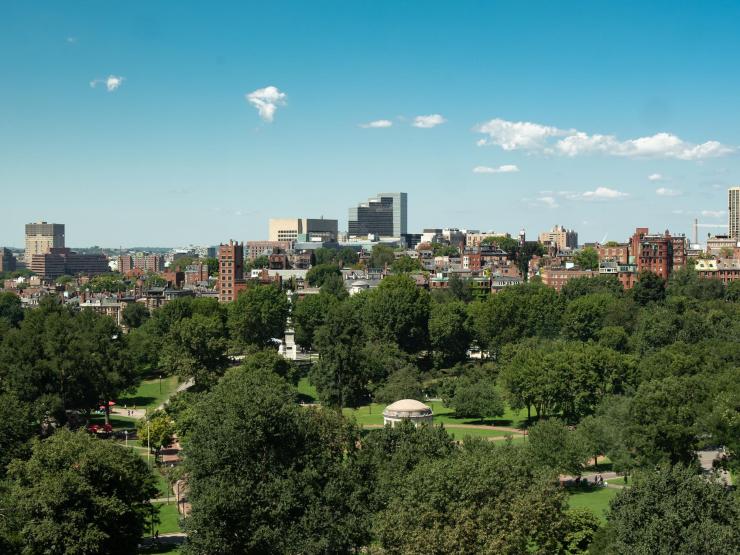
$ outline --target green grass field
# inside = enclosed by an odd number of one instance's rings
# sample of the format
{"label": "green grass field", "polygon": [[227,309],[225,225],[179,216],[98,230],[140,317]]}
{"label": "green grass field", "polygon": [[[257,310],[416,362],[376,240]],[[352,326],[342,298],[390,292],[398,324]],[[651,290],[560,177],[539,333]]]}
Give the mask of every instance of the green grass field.
{"label": "green grass field", "polygon": [[[177,532],[181,531],[179,520],[179,515],[176,503],[172,502],[173,503],[160,503],[154,504],[155,510],[159,518],[159,524],[154,524],[154,530],[162,534]],[[145,534],[147,536],[151,536],[150,519],[147,523]]]}
{"label": "green grass field", "polygon": [[610,502],[619,492],[619,490],[602,487],[596,487],[592,488],[569,488],[569,506],[572,508],[589,508],[602,522],[606,522],[605,518],[605,514]]}
{"label": "green grass field", "polygon": [[[132,418],[118,415],[110,415],[110,422],[114,430],[114,431],[125,430],[131,430],[135,429],[136,418]],[[89,418],[89,423],[101,425],[105,423],[105,417],[102,415],[96,415]]]}
{"label": "green grass field", "polygon": [[318,399],[318,395],[315,387],[311,385],[307,377],[302,377],[299,381],[297,385],[297,389],[299,396],[299,401],[306,403],[315,403]]}
{"label": "green grass field", "polygon": [[[434,415],[434,423],[476,425],[490,425],[513,426],[517,427],[526,424],[526,411],[514,411],[507,409],[506,413],[501,417],[494,419],[481,421],[475,418],[459,418],[455,416],[454,410],[445,406],[441,401],[433,401],[425,403],[431,407]],[[349,418],[354,418],[360,426],[373,425],[383,425],[383,419],[382,413],[386,405],[384,404],[373,403],[356,409],[343,408],[343,414]]]}
{"label": "green grass field", "polygon": [[179,385],[178,376],[166,376],[161,379],[161,390],[159,378],[143,380],[137,389],[132,393],[122,395],[117,401],[119,407],[140,408],[152,410],[168,399],[174,392]]}
{"label": "green grass field", "polygon": [[498,430],[478,429],[470,428],[455,428],[445,427],[446,432],[456,440],[463,440],[467,437],[474,438],[480,437],[484,438],[495,437],[505,437],[511,435],[507,432]]}

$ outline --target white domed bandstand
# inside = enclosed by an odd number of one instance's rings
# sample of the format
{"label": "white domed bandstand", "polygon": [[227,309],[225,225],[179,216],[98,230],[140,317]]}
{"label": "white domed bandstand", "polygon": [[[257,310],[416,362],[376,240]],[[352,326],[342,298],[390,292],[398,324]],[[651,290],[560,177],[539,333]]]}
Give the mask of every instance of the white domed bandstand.
{"label": "white domed bandstand", "polygon": [[432,424],[433,416],[432,409],[428,406],[421,402],[413,399],[402,399],[387,406],[383,412],[384,421],[384,425],[391,425],[392,427],[405,420],[412,422],[417,427],[421,424]]}

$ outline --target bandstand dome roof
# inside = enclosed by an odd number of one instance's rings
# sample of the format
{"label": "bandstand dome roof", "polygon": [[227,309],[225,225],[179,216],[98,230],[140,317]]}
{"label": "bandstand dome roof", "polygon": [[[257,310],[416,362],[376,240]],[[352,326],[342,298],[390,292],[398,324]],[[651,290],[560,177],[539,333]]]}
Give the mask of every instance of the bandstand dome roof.
{"label": "bandstand dome roof", "polygon": [[432,409],[428,406],[421,402],[413,399],[402,399],[387,406],[383,413],[386,416],[426,416],[432,414]]}

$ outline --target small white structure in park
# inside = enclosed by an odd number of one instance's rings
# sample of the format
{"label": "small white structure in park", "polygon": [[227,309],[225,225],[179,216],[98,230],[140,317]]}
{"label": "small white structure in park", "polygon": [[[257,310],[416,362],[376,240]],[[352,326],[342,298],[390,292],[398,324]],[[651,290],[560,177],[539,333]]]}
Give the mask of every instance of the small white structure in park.
{"label": "small white structure in park", "polygon": [[390,424],[392,427],[404,420],[409,420],[417,427],[421,424],[426,423],[431,425],[433,417],[432,409],[419,401],[411,399],[402,399],[387,406],[383,413],[384,421],[384,425]]}

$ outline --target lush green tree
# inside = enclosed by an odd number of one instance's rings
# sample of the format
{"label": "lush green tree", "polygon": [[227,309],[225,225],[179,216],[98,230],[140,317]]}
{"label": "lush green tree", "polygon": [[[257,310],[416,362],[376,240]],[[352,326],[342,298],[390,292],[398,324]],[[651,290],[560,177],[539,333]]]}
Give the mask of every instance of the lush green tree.
{"label": "lush green tree", "polygon": [[447,289],[454,299],[468,303],[474,298],[470,287],[469,281],[461,278],[457,273],[451,273],[448,280],[448,285]]}
{"label": "lush green tree", "polygon": [[272,371],[232,369],[196,408],[197,413],[186,447],[185,469],[189,477],[191,516],[186,522],[188,533],[187,553],[344,553],[365,546],[369,539],[369,519],[360,493],[362,481],[356,463],[358,431],[333,410],[300,408],[294,401],[294,389]]}
{"label": "lush green tree", "polygon": [[362,351],[365,341],[360,314],[352,299],[330,306],[325,323],[315,331],[314,344],[320,354],[319,361],[312,366],[310,377],[317,390],[322,403],[332,406],[358,406],[366,400],[369,394],[368,385],[371,378],[363,372]]}
{"label": "lush green tree", "polygon": [[324,265],[329,264],[335,262],[336,258],[337,251],[335,249],[331,249],[322,247],[313,251],[313,255],[315,263],[315,265]]}
{"label": "lush green tree", "polygon": [[566,514],[567,522],[567,530],[564,540],[564,553],[569,555],[584,554],[589,553],[589,548],[595,536],[601,527],[601,523],[599,519],[590,509],[584,508],[569,509]]}
{"label": "lush green tree", "polygon": [[124,292],[128,290],[129,286],[124,280],[122,274],[104,274],[93,277],[84,287],[84,289],[94,292],[104,292],[111,293]]}
{"label": "lush green tree", "polygon": [[225,328],[223,321],[216,316],[208,316],[201,314],[195,314],[191,317],[177,321],[170,329],[164,341],[160,355],[160,368],[169,374],[176,374],[186,379],[194,379],[197,388],[206,388],[213,384],[223,373],[228,365],[228,360],[226,353],[228,344]]}
{"label": "lush green tree", "polygon": [[459,378],[454,390],[450,405],[455,411],[456,417],[484,419],[503,415],[505,410],[504,404],[496,389],[493,381],[486,379],[479,380],[464,378]]}
{"label": "lush green tree", "polygon": [[605,322],[606,317],[621,301],[609,293],[598,293],[581,296],[568,303],[562,318],[562,335],[568,339],[584,341],[596,339]]}
{"label": "lush green tree", "polygon": [[576,434],[567,428],[564,422],[558,419],[551,418],[539,421],[530,428],[528,434],[528,449],[531,456],[537,462],[562,474],[580,475],[584,464],[591,453],[586,451]]}
{"label": "lush green tree", "polygon": [[391,373],[387,380],[375,391],[374,396],[375,401],[381,403],[391,403],[401,399],[419,399],[423,397],[422,387],[418,370],[409,364]]}
{"label": "lush green tree", "polygon": [[433,253],[434,257],[441,256],[454,257],[459,256],[459,252],[458,248],[452,245],[437,243],[432,243],[431,246]]}
{"label": "lush green tree", "polygon": [[349,247],[343,247],[337,252],[336,259],[341,265],[342,267],[346,267],[354,265],[358,263],[359,257],[357,251]]}
{"label": "lush green tree", "polygon": [[373,268],[383,268],[392,264],[395,260],[395,256],[392,247],[385,245],[379,244],[374,246],[368,263],[368,267]]}
{"label": "lush green tree", "polygon": [[349,294],[344,284],[344,278],[340,275],[329,275],[324,281],[320,289],[321,294],[333,297],[340,300],[347,298]]}
{"label": "lush green tree", "polygon": [[696,464],[697,428],[700,407],[706,400],[706,387],[703,380],[692,377],[672,377],[644,382],[638,388],[630,404],[629,419],[627,426],[627,441],[637,466],[652,467],[663,462],[690,464]]}
{"label": "lush green tree", "polygon": [[734,302],[740,301],[740,280],[732,280],[728,285],[725,292],[725,296],[727,300]]}
{"label": "lush green tree", "polygon": [[24,458],[29,450],[29,440],[40,431],[40,425],[33,419],[31,408],[28,404],[21,402],[11,394],[3,393],[0,396],[0,481],[4,478],[8,463],[15,458]]}
{"label": "lush green tree", "polygon": [[115,399],[119,393],[131,387],[137,379],[129,360],[126,339],[112,319],[88,310],[74,312],[63,306],[55,298],[49,297],[43,300],[39,308],[29,311],[18,329],[10,329],[0,347],[0,389],[14,394],[21,402],[30,404],[39,419],[50,418],[65,423],[70,410],[90,411],[104,401]]}
{"label": "lush green tree", "polygon": [[668,308],[661,306],[653,306],[641,310],[638,317],[636,327],[632,337],[632,342],[634,350],[642,354],[658,349],[671,344],[676,340],[681,329],[682,324],[680,316]]}
{"label": "lush green tree", "polygon": [[318,295],[307,295],[295,303],[292,312],[292,320],[294,325],[295,337],[295,342],[302,347],[309,349],[314,347],[315,334],[319,327],[325,323],[327,314],[331,306],[337,302],[333,296],[329,295],[320,294]]}
{"label": "lush green tree", "polygon": [[149,499],[157,495],[153,476],[142,459],[136,453],[109,442],[96,439],[83,432],[73,433],[62,428],[46,440],[34,443],[31,456],[27,461],[17,460],[9,467],[10,484],[5,507],[1,511],[0,527],[8,527],[18,541],[17,552],[57,554],[80,553],[105,553],[126,555],[136,552],[138,543],[144,531],[145,518],[150,512]]}
{"label": "lush green tree", "polygon": [[635,475],[629,488],[624,489],[612,502],[607,515],[608,523],[606,553],[622,554],[646,553],[666,555],[692,555],[698,553],[710,553],[718,555],[730,555],[740,552],[740,497],[720,484],[696,473],[694,469],[680,466],[666,467]]}
{"label": "lush green tree", "polygon": [[668,296],[684,296],[702,300],[722,299],[725,295],[725,288],[722,282],[716,279],[712,279],[700,278],[694,268],[690,266],[684,266],[686,267],[674,269],[667,283],[666,292]]}
{"label": "lush green tree", "polygon": [[574,257],[574,260],[577,265],[583,269],[590,270],[596,270],[599,266],[599,258],[597,250],[592,247],[585,247],[577,252]]}
{"label": "lush green tree", "polygon": [[412,258],[406,255],[405,255],[395,259],[390,268],[392,273],[399,274],[405,274],[423,271],[423,269],[421,262],[418,258]]}
{"label": "lush green tree", "polygon": [[465,304],[459,300],[446,303],[431,303],[429,322],[429,338],[436,367],[448,367],[467,359],[467,354],[472,338],[467,323],[467,313]]}
{"label": "lush green tree", "polygon": [[626,330],[621,326],[606,326],[597,331],[598,342],[605,347],[623,353],[628,351],[630,346],[630,337]]}
{"label": "lush green tree", "polygon": [[330,276],[341,276],[341,270],[336,264],[332,263],[316,265],[309,269],[306,275],[306,279],[309,285],[313,287],[321,287]]}
{"label": "lush green tree", "polygon": [[412,279],[403,275],[397,275],[384,278],[378,287],[368,293],[364,313],[367,335],[372,339],[394,342],[407,352],[418,352],[428,345],[429,293],[418,287]]}
{"label": "lush green tree", "polygon": [[568,421],[576,421],[593,412],[600,401],[608,395],[623,393],[634,381],[634,362],[632,358],[597,344],[574,342],[544,342],[528,341],[506,350],[502,357],[503,364],[499,378],[513,407],[522,408],[536,407],[538,415],[562,414]]}
{"label": "lush green tree", "polygon": [[273,338],[282,339],[285,332],[286,323],[289,312],[289,302],[286,295],[278,287],[271,285],[252,286],[240,293],[235,302],[229,306],[228,323],[230,333],[237,345],[244,346],[253,345],[259,347],[269,345]]}
{"label": "lush green tree", "polygon": [[654,273],[647,271],[642,271],[638,277],[638,281],[631,290],[633,298],[638,305],[645,306],[650,303],[661,302],[665,299],[666,293],[666,283],[661,277]]}
{"label": "lush green tree", "polygon": [[23,319],[23,312],[20,297],[10,292],[0,292],[0,321],[5,321],[9,327],[17,327]]}
{"label": "lush green tree", "polygon": [[269,268],[269,257],[265,255],[261,255],[250,261],[245,264],[245,270]]}
{"label": "lush green tree", "polygon": [[370,430],[362,440],[361,448],[358,453],[358,460],[368,492],[371,511],[375,513],[386,507],[389,501],[403,485],[409,473],[418,465],[429,460],[449,458],[455,452],[456,446],[453,439],[442,426],[423,426],[417,427],[409,421],[403,421],[395,426],[386,426],[382,428]]}
{"label": "lush green tree", "polygon": [[298,381],[299,377],[299,372],[295,365],[289,360],[282,356],[275,349],[264,349],[247,354],[243,359],[240,366],[246,370],[257,369],[269,370],[295,385]]}
{"label": "lush green tree", "polygon": [[561,294],[566,300],[570,301],[581,296],[596,293],[609,293],[615,296],[622,296],[624,291],[622,285],[616,276],[612,275],[597,275],[599,276],[574,278],[567,281],[563,286],[561,290]]}
{"label": "lush green tree", "polygon": [[493,237],[486,237],[481,241],[481,245],[493,245],[507,252],[510,257],[514,257],[519,247],[519,243],[517,240],[510,237],[502,236],[495,236]]}
{"label": "lush green tree", "polygon": [[213,257],[208,257],[210,258],[206,258],[205,263],[208,267],[208,276],[215,276],[219,274],[219,263],[218,259]]}
{"label": "lush green tree", "polygon": [[545,473],[533,462],[524,450],[511,447],[493,447],[482,443],[474,449],[465,449],[443,459],[434,459],[421,463],[413,469],[375,520],[380,545],[389,553],[458,553],[463,554],[486,553],[553,553],[560,549],[567,527],[565,494],[558,486],[553,474]]}
{"label": "lush green tree", "polygon": [[123,308],[122,316],[123,323],[130,329],[139,328],[150,316],[149,309],[142,303],[135,302],[129,303]]}
{"label": "lush green tree", "polygon": [[497,352],[507,343],[512,343],[526,337],[555,337],[560,331],[561,306],[557,292],[553,289],[541,284],[532,283],[507,287],[499,293],[489,296],[486,300],[473,302],[469,306],[471,325],[474,335],[481,347]]}
{"label": "lush green tree", "polygon": [[171,444],[176,430],[174,421],[166,411],[157,410],[136,422],[137,437],[144,445],[148,445],[151,450],[158,450]]}

